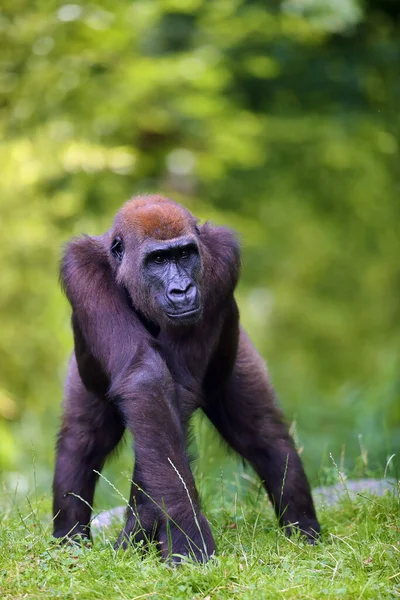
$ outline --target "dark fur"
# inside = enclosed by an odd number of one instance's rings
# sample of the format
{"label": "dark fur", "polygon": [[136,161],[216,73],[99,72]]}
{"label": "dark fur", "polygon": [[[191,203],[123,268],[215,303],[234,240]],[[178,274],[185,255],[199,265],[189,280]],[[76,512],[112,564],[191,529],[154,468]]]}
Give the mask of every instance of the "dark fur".
{"label": "dark fur", "polygon": [[[134,436],[135,466],[126,524],[118,540],[119,545],[155,536],[164,557],[191,554],[202,561],[214,553],[214,542],[208,522],[200,511],[199,500],[186,451],[185,438],[190,417],[197,408],[201,408],[228,443],[253,465],[263,482],[280,522],[289,531],[294,525],[312,541],[318,534],[319,528],[308,483],[300,460],[276,402],[264,363],[239,325],[238,309],[233,295],[239,272],[239,247],[230,230],[206,224],[196,230],[193,218],[188,212],[187,227],[197,238],[202,265],[197,284],[201,292],[203,311],[200,320],[190,325],[174,326],[162,317],[151,296],[151,287],[145,279],[140,264],[144,241],[130,224],[124,235],[128,236],[124,270],[131,273],[131,282],[126,283],[110,253],[110,244],[119,226],[118,216],[113,230],[99,237],[74,239],[68,246],[62,262],[61,279],[72,308],[75,351],[70,363],[66,385],[63,422],[59,435],[54,483],[54,535],[58,537],[80,535],[89,537],[91,508],[97,476],[93,471],[101,471],[107,457],[120,441],[126,427]],[[164,201],[166,219],[171,202]]]}

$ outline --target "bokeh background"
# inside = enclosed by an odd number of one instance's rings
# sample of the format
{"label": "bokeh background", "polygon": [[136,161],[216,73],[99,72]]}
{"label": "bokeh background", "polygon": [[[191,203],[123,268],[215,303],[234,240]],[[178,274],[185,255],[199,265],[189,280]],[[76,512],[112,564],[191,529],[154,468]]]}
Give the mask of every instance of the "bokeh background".
{"label": "bokeh background", "polygon": [[[390,456],[400,451],[400,162],[400,3],[396,0],[103,0],[65,4],[52,0],[2,0],[0,12],[0,221],[0,463],[2,487],[13,494],[50,493],[56,434],[66,365],[73,343],[69,324],[70,309],[58,286],[58,263],[63,243],[76,233],[98,234],[108,228],[118,207],[134,193],[161,192],[184,204],[199,217],[237,229],[243,247],[243,274],[237,295],[244,324],[267,363],[312,481],[324,479],[334,461],[358,475],[383,472]],[[210,478],[211,469],[224,455],[204,423],[197,420],[199,477]],[[110,481],[126,490],[131,464],[129,444],[106,474]],[[115,492],[108,484],[101,493],[103,503],[115,503]]]}

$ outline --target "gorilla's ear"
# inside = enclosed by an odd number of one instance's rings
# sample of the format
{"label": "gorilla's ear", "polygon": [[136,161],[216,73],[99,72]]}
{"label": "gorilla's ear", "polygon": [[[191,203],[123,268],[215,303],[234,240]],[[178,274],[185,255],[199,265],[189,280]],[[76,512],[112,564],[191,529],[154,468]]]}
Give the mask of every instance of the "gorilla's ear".
{"label": "gorilla's ear", "polygon": [[67,246],[61,262],[60,275],[61,284],[72,307],[74,327],[78,327],[92,354],[99,362],[108,376],[115,375],[134,354],[134,340],[137,339],[138,319],[131,307],[125,289],[116,282],[109,258],[109,240],[107,235],[96,237],[85,236],[73,239]]}

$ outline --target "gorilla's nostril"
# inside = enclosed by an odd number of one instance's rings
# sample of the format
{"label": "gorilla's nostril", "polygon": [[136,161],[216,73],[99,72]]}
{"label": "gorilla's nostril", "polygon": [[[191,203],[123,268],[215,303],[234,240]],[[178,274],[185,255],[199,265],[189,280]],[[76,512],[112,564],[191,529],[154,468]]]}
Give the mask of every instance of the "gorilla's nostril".
{"label": "gorilla's nostril", "polygon": [[169,295],[174,296],[181,296],[185,293],[183,289],[177,288],[173,288],[169,290]]}
{"label": "gorilla's nostril", "polygon": [[192,283],[189,282],[188,284],[185,284],[178,286],[171,287],[168,292],[169,296],[185,296],[193,287]]}
{"label": "gorilla's nostril", "polygon": [[190,300],[192,300],[196,295],[196,290],[195,286],[191,284],[187,289],[185,292],[186,297]]}

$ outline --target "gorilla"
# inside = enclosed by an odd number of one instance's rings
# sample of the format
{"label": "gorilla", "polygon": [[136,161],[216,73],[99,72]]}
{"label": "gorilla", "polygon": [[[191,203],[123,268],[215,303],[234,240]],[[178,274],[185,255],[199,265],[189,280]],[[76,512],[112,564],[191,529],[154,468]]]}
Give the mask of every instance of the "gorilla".
{"label": "gorilla", "polygon": [[116,448],[126,428],[133,434],[135,461],[126,522],[117,542],[117,547],[152,539],[157,543],[163,558],[177,563],[187,555],[199,561],[206,561],[216,550],[208,521],[202,512],[186,449],[186,435],[192,414],[199,407],[230,446],[251,464],[261,479],[279,520],[288,535],[295,528],[313,544],[320,531],[306,475],[275,398],[266,367],[241,326],[234,292],[239,276],[240,258],[238,242],[231,230],[206,223],[200,226],[195,217],[182,206],[160,195],[135,196],[120,209],[110,230],[97,237],[84,236],[74,239],[68,244],[61,263],[61,282],[72,308],[74,347],[66,381],[62,423],[58,438],[53,490],[54,537],[67,539],[90,538],[90,518],[96,481],[108,455]]}

